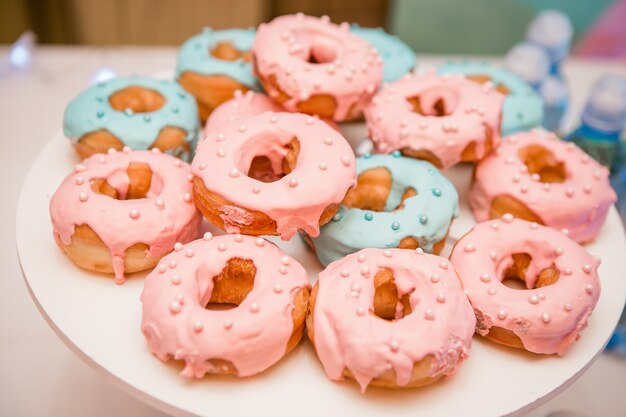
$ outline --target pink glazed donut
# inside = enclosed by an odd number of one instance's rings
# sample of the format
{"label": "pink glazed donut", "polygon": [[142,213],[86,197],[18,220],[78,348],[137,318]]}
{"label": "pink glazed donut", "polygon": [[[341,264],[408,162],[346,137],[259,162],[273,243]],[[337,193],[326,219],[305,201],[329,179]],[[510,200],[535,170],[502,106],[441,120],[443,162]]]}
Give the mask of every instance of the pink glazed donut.
{"label": "pink glazed donut", "polygon": [[[261,238],[238,235],[225,235],[213,238],[209,232],[202,238],[185,245],[177,245],[174,252],[162,259],[160,266],[147,276],[142,294],[142,318],[141,329],[153,354],[163,361],[171,359],[183,360],[186,365],[181,374],[186,377],[202,378],[206,373],[233,374],[242,377],[249,376],[262,372],[278,361],[298,343],[303,332],[310,287],[306,271],[297,261],[286,255],[272,243]],[[218,304],[237,305],[230,309],[219,308]]]}
{"label": "pink glazed donut", "polygon": [[175,242],[187,242],[197,238],[202,217],[192,202],[192,177],[189,165],[172,156],[161,153],[157,148],[150,151],[132,151],[126,146],[121,153],[111,149],[108,154],[97,154],[83,161],[61,184],[51,199],[49,208],[56,241],[59,247],[79,266],[92,271],[108,273],[114,272],[116,283],[124,283],[125,274],[153,268],[161,257],[172,249]]}
{"label": "pink glazed donut", "polygon": [[336,131],[315,117],[294,113],[277,113],[268,112],[224,125],[212,131],[199,145],[191,167],[194,175],[194,199],[197,206],[209,221],[229,233],[240,233],[252,235],[280,235],[283,240],[289,240],[299,229],[313,236],[319,235],[319,227],[329,221],[336,213],[349,188],[353,186],[356,178],[355,157],[347,141]]}
{"label": "pink glazed donut", "polygon": [[414,251],[403,249],[364,249],[334,262],[319,274],[319,279],[312,292],[307,320],[308,335],[330,380],[341,380],[345,377],[355,378],[363,391],[370,385],[393,388],[422,386],[455,373],[462,361],[468,357],[476,321],[459,279],[449,261],[439,256],[426,254],[419,248]]}
{"label": "pink glazed donut", "polygon": [[573,239],[580,243],[592,241],[598,233],[605,221],[608,211],[617,198],[608,180],[609,171],[572,143],[564,142],[551,133],[535,130],[510,135],[500,147],[477,165],[469,198],[470,204],[478,222],[500,217],[506,213],[565,232]]}
{"label": "pink glazed donut", "polygon": [[379,151],[386,154],[399,149],[404,155],[427,160],[441,169],[445,169],[460,162],[475,162],[481,159],[500,143],[500,122],[504,96],[489,83],[482,85],[466,78],[462,75],[438,75],[433,71],[422,75],[408,74],[399,80],[385,86],[374,97],[365,111],[367,126],[372,140]]}
{"label": "pink glazed donut", "polygon": [[204,129],[204,136],[206,136],[213,130],[222,125],[239,120],[268,111],[277,112],[281,112],[285,110],[266,95],[249,90],[245,94],[238,90],[236,90],[233,98],[218,106],[211,114],[208,119]]}
{"label": "pink glazed donut", "polygon": [[[457,242],[450,258],[462,281],[477,318],[476,331],[489,339],[498,343],[540,354],[565,354],[585,327],[600,294],[600,284],[597,273],[599,259],[592,256],[574,241],[558,231],[523,220],[515,219],[509,214],[500,219],[480,223]],[[525,285],[526,289],[511,288],[502,283],[508,279],[520,279]]]}
{"label": "pink glazed donut", "polygon": [[268,94],[289,111],[318,115],[323,118],[339,121],[349,120],[357,118],[380,84],[383,72],[383,63],[373,46],[350,31],[349,24],[344,22],[339,26],[330,22],[327,16],[320,18],[300,14],[281,16],[268,23],[259,26],[253,48],[255,71]]}

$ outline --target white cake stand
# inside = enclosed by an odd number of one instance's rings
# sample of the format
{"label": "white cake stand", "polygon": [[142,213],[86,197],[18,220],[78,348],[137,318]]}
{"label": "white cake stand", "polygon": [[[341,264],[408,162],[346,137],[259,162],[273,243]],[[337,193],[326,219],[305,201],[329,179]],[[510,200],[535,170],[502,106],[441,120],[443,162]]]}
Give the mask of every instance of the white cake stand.
{"label": "white cake stand", "polygon": [[[263,374],[245,379],[209,376],[201,380],[188,380],[177,374],[183,367],[174,361],[166,365],[150,354],[140,329],[141,307],[139,299],[144,274],[133,275],[123,286],[115,285],[111,277],[91,273],[76,267],[55,247],[48,212],[49,199],[61,181],[79,161],[61,133],[53,137],[37,158],[24,183],[17,211],[17,246],[23,274],[33,300],[44,317],[60,338],[80,357],[100,373],[138,398],[166,412],[177,415],[244,417],[270,415],[274,417],[309,416],[447,416],[470,415],[480,416],[522,414],[541,404],[565,388],[584,372],[602,350],[617,322],[623,307],[626,293],[626,280],[623,275],[626,251],[625,235],[617,213],[613,208],[597,241],[587,247],[590,252],[603,257],[600,269],[602,291],[598,304],[581,339],[565,357],[539,356],[493,344],[480,337],[475,337],[470,359],[463,364],[455,376],[425,388],[405,390],[369,389],[363,396],[352,381],[335,383],[328,380],[308,341],[304,342],[278,364]],[[462,215],[454,224],[451,234],[452,240],[462,235],[473,223],[466,198],[470,175],[469,167],[458,167],[446,173],[455,184],[461,196]],[[299,238],[287,243],[275,240],[282,248],[305,266],[314,281],[321,266]],[[346,133],[353,138],[362,137],[362,127],[353,125]]]}

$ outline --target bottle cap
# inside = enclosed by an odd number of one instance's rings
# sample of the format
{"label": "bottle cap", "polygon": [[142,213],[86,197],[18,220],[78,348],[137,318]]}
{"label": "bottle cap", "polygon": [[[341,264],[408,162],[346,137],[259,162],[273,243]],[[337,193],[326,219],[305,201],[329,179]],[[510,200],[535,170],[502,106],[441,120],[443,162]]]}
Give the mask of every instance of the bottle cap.
{"label": "bottle cap", "polygon": [[582,122],[593,128],[606,132],[618,132],[622,130],[626,122],[626,78],[616,75],[609,74],[603,76],[598,80],[594,84],[582,115]]}
{"label": "bottle cap", "polygon": [[535,86],[539,85],[549,73],[550,67],[550,63],[549,56],[544,49],[534,44],[527,42],[523,42],[515,45],[507,54],[505,58],[505,66],[508,70],[522,78],[525,81]]}

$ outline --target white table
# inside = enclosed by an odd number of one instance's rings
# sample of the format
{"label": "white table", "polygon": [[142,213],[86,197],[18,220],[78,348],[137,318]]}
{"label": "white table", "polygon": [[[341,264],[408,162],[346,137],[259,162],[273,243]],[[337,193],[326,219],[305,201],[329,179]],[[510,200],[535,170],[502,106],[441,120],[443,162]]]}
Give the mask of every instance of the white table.
{"label": "white table", "polygon": [[[175,58],[175,48],[85,48],[43,47],[36,50],[33,71],[0,78],[0,121],[4,128],[2,142],[5,151],[0,155],[2,173],[1,178],[3,201],[0,207],[0,246],[3,270],[0,284],[0,415],[53,416],[161,416],[159,412],[118,390],[93,372],[68,350],[46,325],[29,297],[21,277],[15,251],[14,223],[16,201],[23,177],[38,151],[54,132],[60,128],[65,105],[88,84],[90,76],[102,65],[109,65],[122,74],[149,74],[173,68]],[[558,397],[529,415],[544,416],[556,410],[572,410],[590,415],[614,416],[623,415],[626,410],[626,398],[623,394],[626,386],[626,360],[603,354],[581,379]],[[574,113],[578,113],[591,84],[600,75],[606,72],[617,72],[626,75],[626,66],[613,63],[572,60],[564,69],[575,89],[572,94]],[[448,58],[442,57],[423,57],[419,63],[431,66]],[[5,54],[8,48],[0,47],[0,54]]]}

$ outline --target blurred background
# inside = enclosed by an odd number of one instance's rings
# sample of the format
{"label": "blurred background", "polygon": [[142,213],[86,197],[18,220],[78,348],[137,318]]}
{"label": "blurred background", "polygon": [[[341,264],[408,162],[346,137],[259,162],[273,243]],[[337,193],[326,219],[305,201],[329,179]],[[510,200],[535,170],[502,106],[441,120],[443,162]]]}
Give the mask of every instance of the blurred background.
{"label": "blurred background", "polygon": [[[13,43],[25,30],[32,30],[42,44],[137,45],[178,45],[205,26],[219,28],[255,26],[278,15],[299,11],[312,15],[329,15],[334,22],[349,21],[365,26],[380,26],[398,35],[419,53],[474,54],[503,54],[522,37],[529,22],[540,10],[548,8],[561,10],[569,16],[574,28],[574,53],[582,54],[626,57],[626,23],[626,1],[622,0],[393,0],[0,0],[0,43]],[[621,15],[622,28],[614,24],[616,15]]]}

